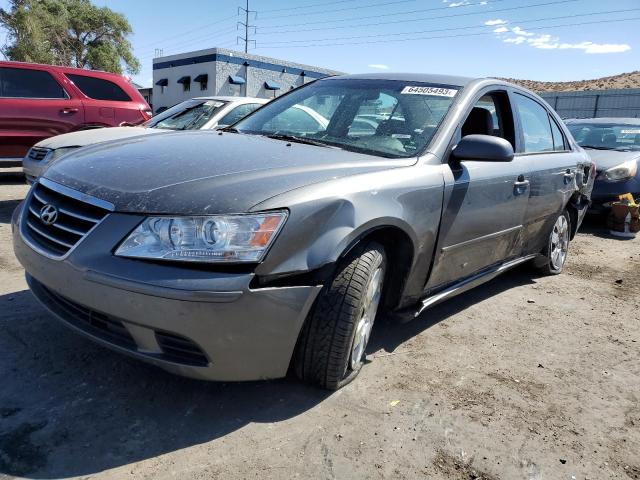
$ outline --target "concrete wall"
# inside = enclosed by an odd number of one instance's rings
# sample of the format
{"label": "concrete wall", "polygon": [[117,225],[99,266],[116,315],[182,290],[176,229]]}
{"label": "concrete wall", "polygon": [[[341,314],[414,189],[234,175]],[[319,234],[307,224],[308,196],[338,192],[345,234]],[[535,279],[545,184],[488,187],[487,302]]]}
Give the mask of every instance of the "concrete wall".
{"label": "concrete wall", "polygon": [[[153,104],[154,112],[163,107],[169,107],[187,99],[200,96],[222,95],[227,96],[249,96],[263,98],[273,98],[314,79],[341,73],[339,72],[299,63],[217,48],[153,59]],[[200,90],[200,84],[193,81],[196,76],[208,73],[208,84],[205,90]],[[183,86],[176,81],[183,76],[190,76],[192,80],[189,91],[183,91]],[[234,85],[229,82],[229,76],[238,76],[246,79],[245,85]],[[277,83],[281,88],[277,90],[266,89],[264,83],[268,81]],[[164,88],[155,84],[160,80],[166,78],[169,84]]]}
{"label": "concrete wall", "polygon": [[564,118],[625,117],[640,118],[640,89],[613,89],[611,90],[602,90],[567,92],[547,92],[539,94]]}

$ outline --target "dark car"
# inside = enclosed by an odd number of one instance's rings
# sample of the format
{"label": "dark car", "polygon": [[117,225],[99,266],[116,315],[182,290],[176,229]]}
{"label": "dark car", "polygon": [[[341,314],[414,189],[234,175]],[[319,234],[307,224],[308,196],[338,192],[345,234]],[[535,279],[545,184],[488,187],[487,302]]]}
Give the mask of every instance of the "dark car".
{"label": "dark car", "polygon": [[592,212],[606,212],[610,203],[618,198],[620,194],[631,193],[635,199],[640,198],[640,172],[638,166],[640,159],[640,118],[592,118],[590,119],[570,119],[565,122],[579,145],[586,149],[589,155],[596,165],[597,172],[592,195]]}
{"label": "dark car", "polygon": [[[283,377],[291,366],[302,380],[335,390],[355,377],[362,366],[373,322],[382,310],[402,320],[411,319],[430,306],[465,291],[527,260],[547,274],[561,273],[570,242],[584,217],[593,181],[593,165],[552,109],[534,93],[503,81],[434,75],[346,75],[319,80],[279,97],[226,130],[171,133],[133,138],[87,147],[60,158],[38,179],[12,218],[14,248],[35,297],[66,324],[101,343],[180,374],[211,380],[250,380]],[[281,120],[301,105],[328,120],[325,128]]]}
{"label": "dark car", "polygon": [[46,138],[73,131],[99,127],[138,124],[152,117],[150,108],[130,81],[121,75],[106,72],[39,64],[0,61],[0,167],[18,166],[31,146]]}

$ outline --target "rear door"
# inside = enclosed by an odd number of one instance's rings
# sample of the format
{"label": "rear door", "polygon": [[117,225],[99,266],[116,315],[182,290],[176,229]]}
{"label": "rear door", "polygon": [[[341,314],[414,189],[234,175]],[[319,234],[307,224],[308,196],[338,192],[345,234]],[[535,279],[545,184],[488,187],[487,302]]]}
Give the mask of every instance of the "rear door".
{"label": "rear door", "polygon": [[0,158],[22,158],[30,147],[42,139],[71,131],[85,119],[81,101],[72,99],[62,86],[50,72],[41,69],[2,66],[0,70]]}
{"label": "rear door", "polygon": [[[527,160],[517,157],[510,162],[468,161],[456,161],[450,158],[445,175],[444,206],[436,255],[430,278],[424,289],[432,291],[473,275],[506,259],[519,256],[522,251],[522,233],[529,193],[529,169]],[[501,137],[516,145],[516,128],[513,111],[507,89],[490,90],[479,95],[459,130],[458,139],[468,134],[481,134]]]}
{"label": "rear door", "polygon": [[124,124],[137,124],[144,120],[140,111],[135,106],[131,97],[118,85],[114,82],[106,79],[79,74],[71,74],[67,73],[66,76],[80,91],[86,98],[82,100],[85,109],[87,124],[117,126]]}
{"label": "rear door", "polygon": [[521,135],[521,147],[516,156],[518,160],[527,163],[531,172],[530,177],[530,196],[525,218],[524,245],[524,253],[538,253],[547,241],[547,234],[560,211],[565,207],[571,196],[576,190],[576,177],[579,173],[575,155],[571,151],[569,144],[556,120],[542,103],[523,92],[514,92],[512,96]]}

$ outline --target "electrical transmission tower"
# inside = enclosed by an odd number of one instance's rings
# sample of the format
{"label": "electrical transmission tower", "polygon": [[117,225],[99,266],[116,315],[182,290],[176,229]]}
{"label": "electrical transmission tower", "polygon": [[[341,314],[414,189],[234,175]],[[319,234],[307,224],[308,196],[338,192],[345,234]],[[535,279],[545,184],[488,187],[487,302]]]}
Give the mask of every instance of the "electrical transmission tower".
{"label": "electrical transmission tower", "polygon": [[238,29],[240,26],[244,27],[245,33],[245,37],[238,36],[236,41],[242,40],[244,43],[244,52],[247,53],[248,51],[248,47],[250,42],[254,42],[253,43],[255,49],[256,44],[255,40],[250,40],[249,36],[249,32],[252,27],[254,30],[254,36],[256,33],[256,25],[249,25],[249,17],[251,13],[254,15],[254,21],[257,16],[257,12],[249,9],[249,0],[246,0],[246,8],[238,7],[238,16],[242,11],[244,14],[245,20],[244,22],[240,21],[237,22]]}

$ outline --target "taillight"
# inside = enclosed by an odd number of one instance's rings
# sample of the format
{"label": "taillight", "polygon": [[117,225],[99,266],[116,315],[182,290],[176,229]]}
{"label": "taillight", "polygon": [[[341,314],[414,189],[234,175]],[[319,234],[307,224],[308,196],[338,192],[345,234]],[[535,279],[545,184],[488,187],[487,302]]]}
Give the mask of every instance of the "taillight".
{"label": "taillight", "polygon": [[152,110],[148,109],[143,109],[141,111],[145,117],[146,120],[150,119],[152,116]]}

